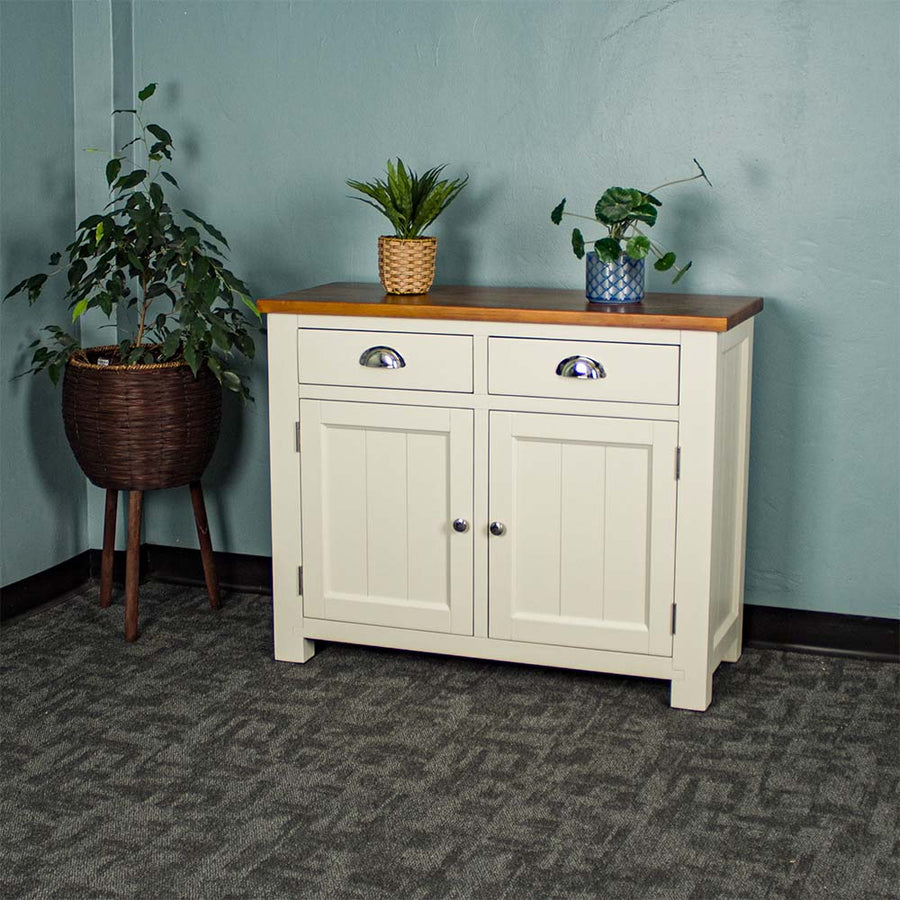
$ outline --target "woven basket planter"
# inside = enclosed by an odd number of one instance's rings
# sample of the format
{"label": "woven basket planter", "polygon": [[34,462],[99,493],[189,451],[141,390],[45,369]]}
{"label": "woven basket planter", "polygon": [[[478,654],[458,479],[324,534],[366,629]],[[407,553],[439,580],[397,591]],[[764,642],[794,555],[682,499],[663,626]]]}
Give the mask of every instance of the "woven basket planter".
{"label": "woven basket planter", "polygon": [[380,236],[378,242],[378,259],[380,280],[386,292],[390,294],[422,294],[427,293],[434,281],[437,241],[437,237],[424,237],[405,239],[388,236]]}
{"label": "woven basket planter", "polygon": [[62,401],[65,432],[76,459],[90,481],[101,488],[119,490],[149,490],[171,488],[199,480],[212,455],[218,436],[221,418],[221,385],[205,365],[194,379],[188,364],[173,362],[137,366],[97,365],[96,360],[115,351],[116,347],[99,347],[86,350],[87,361],[71,358],[65,370]]}

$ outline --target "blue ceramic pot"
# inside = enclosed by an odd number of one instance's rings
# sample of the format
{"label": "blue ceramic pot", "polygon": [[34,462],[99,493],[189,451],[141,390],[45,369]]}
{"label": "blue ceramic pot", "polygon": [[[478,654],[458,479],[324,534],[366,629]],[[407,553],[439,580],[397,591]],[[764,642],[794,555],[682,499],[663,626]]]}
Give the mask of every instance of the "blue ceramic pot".
{"label": "blue ceramic pot", "polygon": [[624,255],[616,263],[604,263],[594,250],[586,253],[586,297],[590,302],[616,305],[641,302],[644,293],[645,259],[636,260]]}

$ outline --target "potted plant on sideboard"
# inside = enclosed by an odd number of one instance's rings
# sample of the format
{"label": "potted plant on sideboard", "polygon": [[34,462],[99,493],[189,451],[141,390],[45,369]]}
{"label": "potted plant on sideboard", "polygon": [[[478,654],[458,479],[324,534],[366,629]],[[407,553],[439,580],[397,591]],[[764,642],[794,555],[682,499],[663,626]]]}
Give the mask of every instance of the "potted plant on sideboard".
{"label": "potted plant on sideboard", "polygon": [[[218,608],[218,594],[200,479],[212,455],[219,434],[222,386],[249,399],[247,379],[234,369],[234,356],[254,357],[253,334],[259,315],[246,286],[224,263],[227,241],[216,228],[188,209],[181,210],[188,223],[181,225],[165,198],[162,181],[178,189],[176,178],[162,166],[172,159],[173,139],[159,124],[143,122],[143,105],[155,93],[155,82],[138,92],[139,107],[114,111],[134,117],[138,133],[104,168],[111,199],[102,211],[83,219],[65,253],[54,252],[50,258],[51,273],[34,274],[15,285],[4,299],[25,293],[31,305],[38,300],[50,276],[67,273],[65,294],[74,324],[90,309],[99,309],[114,322],[121,339],[114,345],[84,348],[77,337],[56,324],[46,326],[29,348],[33,352],[29,372],[46,371],[55,384],[62,375],[64,429],[77,461],[91,482],[107,491],[100,601],[104,607],[110,604],[118,490],[129,491],[128,559],[126,577],[126,640],[137,638],[137,564],[143,491],[190,484],[210,602]],[[139,165],[123,153],[133,144],[147,160]],[[130,332],[123,334],[130,316],[136,320]]]}
{"label": "potted plant on sideboard", "polygon": [[[593,249],[586,254],[586,296],[589,302],[619,304],[640,302],[644,295],[645,258],[651,253],[657,257],[653,267],[661,272],[675,268],[673,284],[678,282],[691,266],[691,261],[682,266],[675,265],[676,253],[666,252],[643,232],[642,227],[651,228],[656,222],[661,202],[653,195],[663,188],[700,179],[711,185],[700,163],[693,159],[700,172],[693,176],[664,183],[648,191],[633,188],[609,187],[596,203],[593,218],[565,211],[565,198],[551,211],[551,221],[559,226],[564,215],[595,222],[607,229],[607,237],[593,241]],[[585,257],[586,244],[580,228],[572,230],[572,249],[578,259]]]}
{"label": "potted plant on sideboard", "polygon": [[371,205],[389,219],[396,234],[380,236],[378,242],[379,277],[386,292],[390,294],[426,294],[434,280],[437,238],[423,235],[424,231],[456,197],[468,181],[468,176],[454,180],[438,180],[444,165],[432,168],[419,176],[398,158],[395,165],[390,159],[387,163],[386,181],[377,178],[372,182],[346,181],[348,186],[365,196],[353,198]]}

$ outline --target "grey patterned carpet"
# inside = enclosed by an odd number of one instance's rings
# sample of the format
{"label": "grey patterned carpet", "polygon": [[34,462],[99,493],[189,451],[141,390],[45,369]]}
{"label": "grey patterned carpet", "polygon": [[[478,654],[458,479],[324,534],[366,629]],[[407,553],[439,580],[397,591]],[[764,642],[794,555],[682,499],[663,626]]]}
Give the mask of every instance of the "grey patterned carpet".
{"label": "grey patterned carpet", "polygon": [[222,612],[210,613],[202,590],[149,583],[141,588],[141,639],[132,646],[121,640],[122,606],[99,610],[95,588],[2,627],[2,795],[0,799],[0,896],[12,898],[348,898],[396,900],[575,898],[602,900],[665,898],[891,898],[900,886],[899,665],[752,649],[717,675],[713,707],[705,714],[669,710],[665,683],[329,644],[306,667],[272,661],[270,601],[251,595],[226,595]]}

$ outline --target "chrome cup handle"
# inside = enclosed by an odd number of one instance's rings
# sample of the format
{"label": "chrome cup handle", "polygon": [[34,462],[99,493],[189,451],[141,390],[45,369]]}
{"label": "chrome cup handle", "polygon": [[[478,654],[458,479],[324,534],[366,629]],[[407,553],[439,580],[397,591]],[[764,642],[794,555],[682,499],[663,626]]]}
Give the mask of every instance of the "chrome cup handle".
{"label": "chrome cup handle", "polygon": [[605,378],[607,374],[602,364],[587,356],[575,355],[562,360],[556,368],[556,375],[563,377],[586,379],[594,379]]}
{"label": "chrome cup handle", "polygon": [[406,366],[405,360],[399,353],[390,347],[382,346],[375,346],[364,350],[359,359],[359,364],[364,367],[398,369]]}

